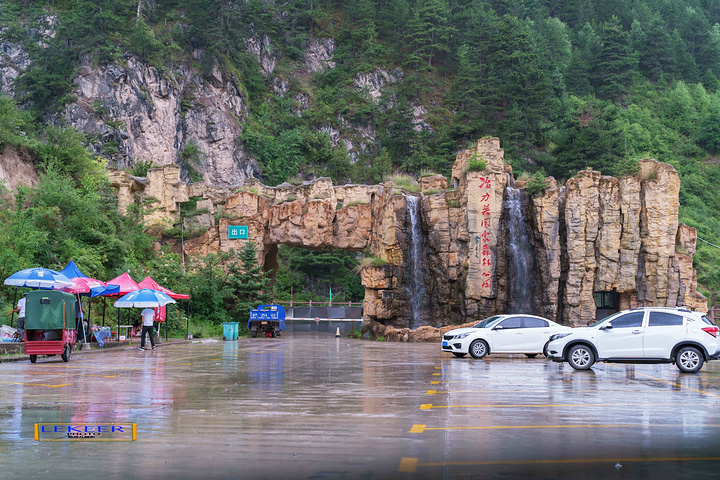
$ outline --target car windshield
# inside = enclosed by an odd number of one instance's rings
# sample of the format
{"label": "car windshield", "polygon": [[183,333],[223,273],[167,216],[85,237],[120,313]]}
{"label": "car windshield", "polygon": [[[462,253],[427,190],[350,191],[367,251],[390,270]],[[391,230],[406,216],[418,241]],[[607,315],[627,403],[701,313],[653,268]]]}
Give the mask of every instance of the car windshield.
{"label": "car windshield", "polygon": [[498,323],[506,318],[507,317],[502,316],[499,316],[494,318],[485,325],[485,328],[491,328],[498,324]]}
{"label": "car windshield", "polygon": [[475,325],[474,326],[473,328],[485,328],[489,327],[490,324],[502,318],[502,316],[494,316],[487,318]]}
{"label": "car windshield", "polygon": [[703,322],[704,322],[710,325],[714,325],[714,324],[710,319],[705,316],[700,317],[702,318]]}
{"label": "car windshield", "polygon": [[622,312],[618,312],[608,317],[606,317],[588,325],[588,327],[595,327],[600,325],[615,318],[622,313],[626,313],[624,311]]}

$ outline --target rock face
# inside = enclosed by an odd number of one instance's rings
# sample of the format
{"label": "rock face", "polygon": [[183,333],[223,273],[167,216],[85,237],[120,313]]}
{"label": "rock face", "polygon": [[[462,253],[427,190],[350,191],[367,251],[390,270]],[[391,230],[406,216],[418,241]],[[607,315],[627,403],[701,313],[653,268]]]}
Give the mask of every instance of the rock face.
{"label": "rock face", "polygon": [[[398,340],[437,340],[442,326],[463,324],[509,310],[508,293],[513,281],[534,285],[533,313],[568,324],[583,325],[596,318],[596,299],[615,298],[615,304],[602,308],[619,309],[641,306],[687,306],[707,312],[707,301],[698,291],[692,263],[696,238],[696,230],[678,223],[679,176],[672,166],[651,160],[642,160],[639,175],[617,179],[589,170],[582,171],[561,187],[550,177],[543,195],[524,201],[532,232],[531,246],[536,278],[519,278],[509,261],[507,209],[503,209],[508,182],[515,184],[510,166],[505,165],[498,138],[481,139],[475,148],[459,153],[452,171],[451,188],[444,176],[421,177],[416,201],[393,184],[333,186],[329,179],[323,178],[297,186],[286,184],[268,188],[252,177],[236,190],[196,183],[188,185],[180,181],[180,169],[173,165],[153,169],[142,179],[123,172],[112,172],[111,183],[118,189],[119,207],[124,212],[131,203],[141,201],[146,207],[146,221],[171,225],[181,221],[180,204],[194,200],[197,211],[183,222],[204,230],[184,242],[186,255],[200,255],[240,247],[239,241],[227,238],[230,225],[246,225],[258,249],[258,259],[267,266],[275,265],[278,244],[310,248],[330,247],[357,251],[369,249],[375,258],[360,270],[365,291],[364,316],[371,331]],[[409,205],[419,204],[424,268],[420,277],[409,277],[411,239]],[[408,282],[422,282],[431,325],[409,330],[413,322]],[[468,171],[478,158],[486,162],[483,171]]]}
{"label": "rock face", "polygon": [[[238,139],[241,130],[238,122],[247,116],[246,102],[233,77],[215,71],[211,81],[204,81],[189,69],[171,78],[161,75],[155,67],[148,66],[133,57],[128,57],[125,66],[112,65],[96,68],[88,66],[80,69],[75,81],[77,101],[65,107],[64,120],[96,140],[91,144],[97,153],[110,157],[120,169],[142,162],[151,162],[157,165],[176,164],[184,152],[190,152],[196,145],[199,154],[196,165],[192,166],[208,183],[221,186],[236,186],[258,172],[256,164],[247,159]],[[107,151],[108,145],[116,145],[116,151]]]}

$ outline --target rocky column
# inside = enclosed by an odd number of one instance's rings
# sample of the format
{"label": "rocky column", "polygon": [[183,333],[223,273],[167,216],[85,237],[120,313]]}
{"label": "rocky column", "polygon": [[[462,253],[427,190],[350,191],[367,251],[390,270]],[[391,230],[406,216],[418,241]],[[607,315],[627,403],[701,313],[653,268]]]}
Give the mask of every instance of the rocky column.
{"label": "rocky column", "polygon": [[542,310],[540,315],[553,320],[557,320],[559,301],[559,285],[561,274],[561,247],[559,230],[560,222],[560,191],[554,178],[547,177],[548,186],[545,190],[543,195],[532,199],[532,210],[534,218],[536,247],[535,263],[540,272],[540,290],[542,294]]}
{"label": "rocky column", "polygon": [[[465,292],[468,317],[480,316],[496,308],[493,302],[487,302],[496,298],[498,294],[498,279],[496,273],[504,190],[506,185],[506,177],[503,159],[504,153],[497,138],[481,139],[475,150],[468,150],[458,155],[453,171],[453,177],[459,174],[462,200],[466,207],[466,218],[468,245],[467,273]],[[468,163],[471,159],[484,161],[487,167],[482,171],[468,171]]]}
{"label": "rocky column", "polygon": [[565,282],[563,320],[571,325],[583,325],[595,318],[594,283],[597,264],[595,254],[595,244],[598,237],[600,172],[585,170],[566,182],[566,192],[565,218],[566,226],[566,245],[568,261],[567,277]]}
{"label": "rocky column", "polygon": [[670,278],[675,276],[671,272],[678,225],[680,179],[675,169],[671,165],[651,160],[641,160],[640,165],[640,175],[642,179],[642,208],[640,225],[642,244],[641,250],[644,257],[644,275],[638,275],[638,299],[643,305],[654,306],[675,306],[674,299],[670,298]]}

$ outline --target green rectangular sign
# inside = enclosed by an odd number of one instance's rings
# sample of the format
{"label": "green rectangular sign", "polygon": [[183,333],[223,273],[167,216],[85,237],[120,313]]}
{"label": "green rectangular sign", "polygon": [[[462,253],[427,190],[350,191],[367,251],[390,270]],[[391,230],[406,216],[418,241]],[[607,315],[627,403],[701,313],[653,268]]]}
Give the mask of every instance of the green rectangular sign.
{"label": "green rectangular sign", "polygon": [[228,239],[248,239],[248,226],[228,226]]}

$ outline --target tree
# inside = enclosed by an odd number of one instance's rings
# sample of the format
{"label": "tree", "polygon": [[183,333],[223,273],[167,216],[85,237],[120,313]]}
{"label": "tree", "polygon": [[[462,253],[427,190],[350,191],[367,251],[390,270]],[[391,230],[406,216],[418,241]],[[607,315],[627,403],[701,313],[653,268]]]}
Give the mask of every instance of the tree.
{"label": "tree", "polygon": [[555,161],[543,166],[549,174],[561,178],[567,178],[579,170],[590,167],[608,174],[612,174],[615,166],[624,156],[624,144],[622,134],[617,124],[618,110],[612,103],[592,98],[571,97],[571,110],[564,120],[563,124],[554,137],[555,146],[551,153],[555,156]]}
{"label": "tree", "polygon": [[233,251],[230,252],[231,260],[227,267],[228,294],[225,305],[236,321],[247,322],[249,309],[270,302],[271,296],[269,290],[270,276],[269,272],[263,272],[262,266],[258,261],[255,244],[251,241],[246,241],[244,245],[237,253]]}
{"label": "tree", "polygon": [[628,34],[624,30],[617,17],[613,16],[610,21],[604,23],[600,36],[601,46],[598,57],[592,64],[592,71],[595,76],[594,82],[590,81],[595,87],[598,94],[601,98],[616,99],[627,92],[627,88],[632,82],[637,66],[637,60],[631,49]]}
{"label": "tree", "polygon": [[713,97],[708,115],[702,120],[698,128],[698,135],[697,140],[698,144],[710,152],[714,154],[720,153],[720,98],[717,93]]}
{"label": "tree", "polygon": [[[136,22],[129,39],[129,46],[130,50],[144,60],[157,63],[164,48],[164,44],[157,39],[154,32],[146,23],[141,16]],[[138,12],[140,5],[138,3]]]}

